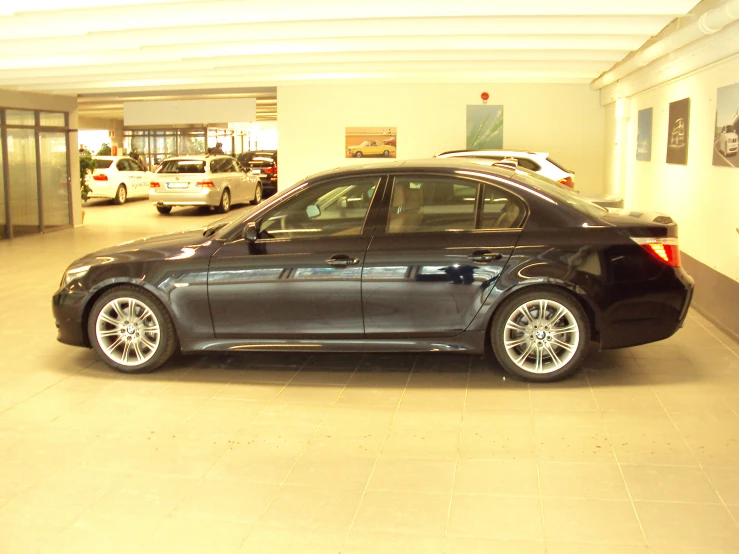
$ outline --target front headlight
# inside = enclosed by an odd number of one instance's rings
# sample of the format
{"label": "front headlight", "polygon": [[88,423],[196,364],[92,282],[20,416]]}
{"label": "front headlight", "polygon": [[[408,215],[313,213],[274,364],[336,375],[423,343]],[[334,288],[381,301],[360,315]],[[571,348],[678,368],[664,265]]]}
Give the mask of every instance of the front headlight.
{"label": "front headlight", "polygon": [[62,280],[61,285],[62,287],[66,287],[72,282],[83,277],[89,270],[91,266],[90,265],[86,265],[68,269],[65,273]]}

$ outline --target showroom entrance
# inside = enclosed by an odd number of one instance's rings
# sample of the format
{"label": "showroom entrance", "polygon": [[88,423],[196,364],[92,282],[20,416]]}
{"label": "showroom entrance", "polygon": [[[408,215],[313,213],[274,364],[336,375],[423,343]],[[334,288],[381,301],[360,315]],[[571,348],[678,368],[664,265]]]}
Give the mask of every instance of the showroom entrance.
{"label": "showroom entrance", "polygon": [[70,226],[72,220],[70,194],[69,114],[65,112],[37,111],[0,108],[0,239],[11,238]]}

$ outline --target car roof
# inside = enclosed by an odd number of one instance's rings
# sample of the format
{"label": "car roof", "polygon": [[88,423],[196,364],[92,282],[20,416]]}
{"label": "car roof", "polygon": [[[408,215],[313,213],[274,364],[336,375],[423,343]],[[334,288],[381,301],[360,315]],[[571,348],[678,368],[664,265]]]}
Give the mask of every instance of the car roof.
{"label": "car roof", "polygon": [[486,150],[458,150],[442,152],[436,156],[451,155],[457,155],[461,157],[465,155],[473,156],[477,155],[482,156],[486,155],[493,156],[501,155],[536,156],[545,158],[549,156],[549,152],[539,152],[519,150],[499,150],[490,149]]}
{"label": "car roof", "polygon": [[117,160],[126,158],[130,158],[130,156],[111,156],[99,155],[95,155],[94,154],[93,159],[108,160]]}
{"label": "car roof", "polygon": [[509,177],[514,174],[514,169],[506,167],[488,166],[452,157],[453,158],[439,158],[391,161],[339,167],[317,173],[305,178],[305,181],[313,180],[329,176],[360,174],[365,173],[370,174],[396,171],[411,172],[415,170],[422,171],[430,171],[439,170],[444,171],[463,170],[492,176]]}
{"label": "car roof", "polygon": [[166,158],[161,162],[169,161],[192,160],[198,160],[203,161],[210,160],[218,158],[225,158],[234,159],[232,156],[224,154],[220,155],[216,155],[210,154],[211,155],[201,154],[194,154],[196,155],[191,155],[175,156]]}

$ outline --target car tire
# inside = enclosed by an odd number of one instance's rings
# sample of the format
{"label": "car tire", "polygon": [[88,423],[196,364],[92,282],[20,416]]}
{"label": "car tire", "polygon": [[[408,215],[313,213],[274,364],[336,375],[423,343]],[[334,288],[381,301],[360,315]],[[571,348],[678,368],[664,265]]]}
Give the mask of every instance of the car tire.
{"label": "car tire", "polygon": [[120,184],[116,191],[116,193],[113,199],[113,203],[117,205],[121,205],[125,203],[127,199],[127,190],[125,184]]}
{"label": "car tire", "polygon": [[363,155],[364,154],[360,151],[358,151],[353,155],[357,158],[361,158]]}
{"label": "car tire", "polygon": [[130,374],[147,373],[157,369],[171,358],[178,346],[176,333],[171,317],[163,305],[154,295],[142,288],[130,285],[125,285],[111,289],[100,296],[95,302],[89,315],[87,327],[88,336],[91,346],[102,360],[117,371]]}
{"label": "car tire", "polygon": [[263,197],[263,193],[261,184],[257,184],[255,188],[254,198],[253,199],[251,203],[255,205],[257,205],[262,202]]}
{"label": "car tire", "polygon": [[589,319],[579,302],[568,293],[552,288],[542,287],[516,294],[506,300],[496,309],[490,329],[491,346],[498,361],[505,371],[524,380],[535,382],[552,382],[566,378],[578,371],[589,346],[591,333]]}
{"label": "car tire", "polygon": [[385,150],[383,153],[384,158],[385,157],[389,157],[389,151]]}
{"label": "car tire", "polygon": [[159,213],[163,215],[167,215],[171,213],[173,207],[169,206],[157,206],[156,208]]}
{"label": "car tire", "polygon": [[231,199],[229,190],[225,189],[222,194],[220,202],[217,208],[218,212],[223,214],[227,213],[230,209],[231,205]]}

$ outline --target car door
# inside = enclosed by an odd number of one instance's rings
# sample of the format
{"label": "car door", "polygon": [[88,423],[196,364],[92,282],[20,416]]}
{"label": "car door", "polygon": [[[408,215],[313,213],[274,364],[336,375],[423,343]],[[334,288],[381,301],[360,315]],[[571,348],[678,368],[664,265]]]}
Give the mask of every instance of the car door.
{"label": "car door", "polygon": [[273,339],[306,338],[343,339],[360,338],[364,335],[361,294],[361,269],[373,227],[367,223],[381,177],[361,175],[297,187],[293,193],[252,222],[253,241],[239,237],[227,243],[215,253],[211,260],[208,281],[209,298],[215,333],[218,338],[250,338]]}
{"label": "car door", "polygon": [[366,338],[453,336],[465,331],[490,293],[516,245],[526,213],[526,207],[522,200],[498,187],[455,176],[423,175],[396,175],[391,180],[385,193],[374,236],[365,258],[362,277],[363,303]]}
{"label": "car door", "polygon": [[142,167],[133,159],[125,159],[121,161],[126,162],[127,178],[130,182],[129,189],[129,196],[141,197],[148,196],[150,182],[146,179],[146,173]]}
{"label": "car door", "polygon": [[255,187],[251,179],[238,163],[235,159],[231,160],[230,161],[232,177],[234,185],[238,187],[239,195],[238,193],[239,202],[243,203],[247,203],[253,199]]}

